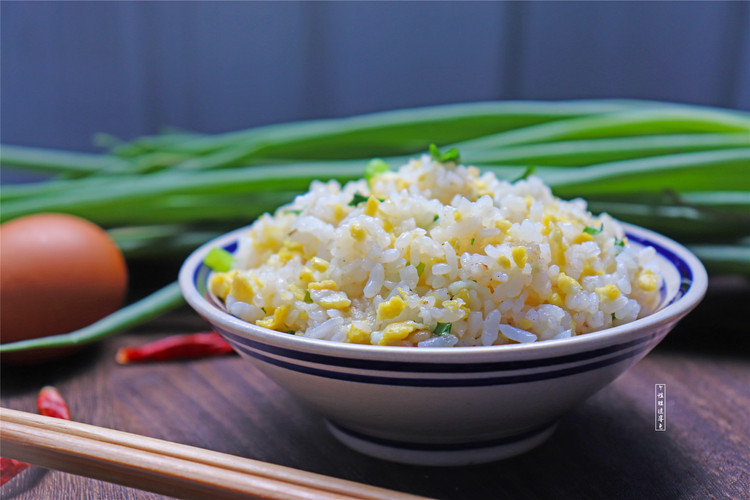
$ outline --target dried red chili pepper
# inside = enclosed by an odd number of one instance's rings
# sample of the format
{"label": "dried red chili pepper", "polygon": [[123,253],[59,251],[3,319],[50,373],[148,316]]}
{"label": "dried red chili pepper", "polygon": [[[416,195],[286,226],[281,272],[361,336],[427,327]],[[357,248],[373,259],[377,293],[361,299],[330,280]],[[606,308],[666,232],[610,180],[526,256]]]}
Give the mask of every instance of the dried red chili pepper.
{"label": "dried red chili pepper", "polygon": [[159,361],[185,359],[222,355],[234,352],[231,346],[216,332],[203,332],[193,334],[175,335],[134,347],[127,347],[119,349],[116,355],[117,362],[123,364],[148,361]]}
{"label": "dried red chili pepper", "polygon": [[37,406],[38,410],[41,415],[70,420],[70,414],[68,406],[58,391],[53,386],[46,386],[41,390],[37,399]]}
{"label": "dried red chili pepper", "polygon": [[9,459],[4,457],[0,457],[0,485],[2,485],[30,466],[30,464],[12,459]]}
{"label": "dried red chili pepper", "polygon": [[[45,386],[40,392],[37,398],[37,406],[38,410],[41,415],[70,420],[70,414],[68,406],[58,391],[53,386]],[[3,457],[0,457],[0,485],[4,484],[11,479],[30,466],[30,464],[16,460]]]}

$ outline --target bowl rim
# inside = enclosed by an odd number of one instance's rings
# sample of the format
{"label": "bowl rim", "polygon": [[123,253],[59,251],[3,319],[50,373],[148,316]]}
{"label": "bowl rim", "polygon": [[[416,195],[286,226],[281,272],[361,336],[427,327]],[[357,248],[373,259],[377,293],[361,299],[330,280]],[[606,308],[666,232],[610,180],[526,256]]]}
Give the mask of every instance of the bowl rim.
{"label": "bowl rim", "polygon": [[680,320],[699,304],[706,292],[708,285],[708,276],[704,266],[696,256],[681,244],[659,233],[631,224],[620,222],[627,235],[636,237],[640,242],[652,246],[680,272],[686,270],[692,277],[687,289],[678,291],[677,297],[668,304],[652,314],[622,325],[565,339],[547,340],[529,343],[492,346],[431,347],[383,346],[350,343],[308,338],[275,331],[246,322],[218,308],[201,295],[194,281],[209,250],[215,247],[225,248],[238,241],[241,236],[247,233],[251,225],[232,230],[201,245],[188,256],[180,268],[178,282],[187,303],[208,322],[234,334],[249,340],[288,349],[330,356],[399,361],[433,362],[474,362],[501,361],[513,359],[540,358],[578,352],[640,337],[662,325]]}

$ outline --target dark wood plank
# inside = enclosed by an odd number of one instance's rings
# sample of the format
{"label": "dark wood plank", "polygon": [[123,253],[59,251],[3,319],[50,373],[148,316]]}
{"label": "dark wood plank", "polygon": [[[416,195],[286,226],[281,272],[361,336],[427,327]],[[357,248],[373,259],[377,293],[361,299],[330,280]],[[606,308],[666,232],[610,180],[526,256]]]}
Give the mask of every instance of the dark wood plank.
{"label": "dark wood plank", "polygon": [[[33,412],[36,394],[44,384],[55,384],[69,402],[75,420],[394,489],[446,499],[648,498],[655,499],[696,498],[746,498],[750,487],[750,388],[750,362],[737,343],[730,353],[705,335],[707,323],[727,306],[727,294],[713,293],[702,306],[661,345],[630,371],[563,418],[555,435],[545,444],[525,455],[489,464],[455,468],[420,467],[395,464],[363,456],[344,447],[328,433],[321,417],[295,400],[242,359],[235,356],[180,362],[119,366],[113,360],[119,346],[147,341],[172,333],[205,329],[204,321],[186,309],[89,348],[69,358],[37,367],[2,367],[2,406]],[[3,499],[104,498],[165,498],[160,496],[68,474],[32,467],[1,488]],[[656,384],[667,384],[667,431],[654,430],[654,388]],[[726,315],[721,324],[730,342],[748,329]],[[730,295],[747,300],[747,291]]]}

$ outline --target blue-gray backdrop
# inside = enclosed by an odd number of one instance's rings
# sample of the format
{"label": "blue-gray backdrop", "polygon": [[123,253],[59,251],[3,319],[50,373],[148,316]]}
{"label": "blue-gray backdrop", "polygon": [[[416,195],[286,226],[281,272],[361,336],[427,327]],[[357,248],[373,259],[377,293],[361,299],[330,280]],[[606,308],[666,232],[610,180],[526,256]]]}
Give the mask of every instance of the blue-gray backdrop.
{"label": "blue-gray backdrop", "polygon": [[402,107],[477,100],[630,97],[678,101],[750,110],[750,2],[74,2],[1,2],[1,138],[4,143],[93,151],[92,135],[103,131],[127,139],[168,126],[203,132],[217,132],[282,121],[339,116]]}

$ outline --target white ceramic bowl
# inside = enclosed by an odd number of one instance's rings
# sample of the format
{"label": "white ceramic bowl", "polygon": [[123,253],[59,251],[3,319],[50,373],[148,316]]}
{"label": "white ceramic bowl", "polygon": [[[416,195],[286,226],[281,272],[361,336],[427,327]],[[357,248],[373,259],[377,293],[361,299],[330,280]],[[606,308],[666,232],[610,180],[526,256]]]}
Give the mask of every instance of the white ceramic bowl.
{"label": "white ceramic bowl", "polygon": [[680,244],[650,231],[626,224],[626,231],[631,244],[654,246],[665,281],[661,291],[662,305],[657,312],[628,324],[572,338],[535,343],[484,347],[425,348],[360,345],[305,338],[271,330],[242,321],[226,312],[221,303],[208,295],[206,285],[210,270],[202,262],[208,251],[217,246],[232,252],[248,228],[237,229],[200,247],[185,261],[178,280],[187,302],[217,330],[238,352],[279,385],[320,412],[326,418],[331,432],[346,445],[372,456],[405,463],[428,465],[461,465],[491,461],[519,454],[539,445],[552,434],[561,415],[600,390],[645,356],[704,297],[708,275],[699,260]]}

